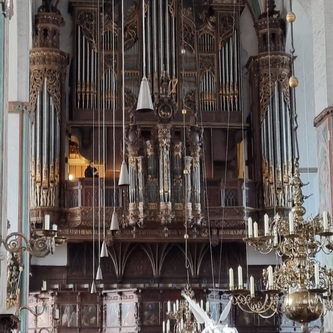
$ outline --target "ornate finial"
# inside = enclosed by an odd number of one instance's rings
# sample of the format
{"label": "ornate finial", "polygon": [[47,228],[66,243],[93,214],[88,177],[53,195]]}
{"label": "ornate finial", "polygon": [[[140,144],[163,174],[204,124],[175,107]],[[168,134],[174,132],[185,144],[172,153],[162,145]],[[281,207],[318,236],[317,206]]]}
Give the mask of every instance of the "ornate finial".
{"label": "ornate finial", "polygon": [[299,167],[299,163],[297,159],[294,164],[294,174],[290,181],[290,184],[293,188],[293,197],[292,202],[293,200],[293,206],[292,210],[294,213],[300,217],[304,215],[306,211],[306,210],[303,206],[304,200],[308,198],[310,196],[304,196],[302,192],[302,187],[306,185],[301,181],[300,176]]}
{"label": "ornate finial", "polygon": [[274,11],[276,7],[275,2],[275,0],[267,0],[267,10],[269,13]]}
{"label": "ornate finial", "polygon": [[38,8],[38,12],[52,12],[60,15],[61,14],[59,10],[57,8],[58,1],[57,1],[55,6],[51,5],[52,0],[42,0],[42,5]]}
{"label": "ornate finial", "polygon": [[266,0],[266,11],[262,14],[261,14],[259,18],[263,18],[268,16],[271,17],[278,17],[280,15],[280,11],[274,9],[276,8],[275,0]]}

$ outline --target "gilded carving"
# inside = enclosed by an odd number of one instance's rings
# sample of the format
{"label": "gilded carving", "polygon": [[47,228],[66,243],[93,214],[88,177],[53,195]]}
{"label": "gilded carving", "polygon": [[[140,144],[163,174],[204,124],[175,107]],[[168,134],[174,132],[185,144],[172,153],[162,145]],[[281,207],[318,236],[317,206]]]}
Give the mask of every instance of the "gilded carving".
{"label": "gilded carving", "polygon": [[19,261],[19,257],[18,253],[10,253],[9,251],[8,257],[9,255],[7,262],[7,308],[9,308],[14,306],[19,303],[20,297],[20,284],[21,274],[23,270],[23,268]]}
{"label": "gilded carving", "polygon": [[91,10],[82,10],[78,13],[77,18],[77,24],[82,27],[81,28],[83,34],[89,42],[91,46],[91,47],[96,53],[98,48],[96,39],[98,27],[97,24],[98,21],[96,16],[97,16],[96,12]]}
{"label": "gilded carving", "polygon": [[224,14],[219,17],[219,49],[222,49],[228,40],[233,34],[235,30],[236,24],[236,19],[233,15],[229,14]]}
{"label": "gilded carving", "polygon": [[289,81],[291,60],[290,56],[283,54],[278,55],[267,55],[261,56],[257,59],[259,72],[259,85],[260,107],[260,115],[261,121],[263,120],[266,112],[267,112],[271,97],[274,95],[274,91],[277,81],[281,86],[285,101],[287,105],[290,105]]}

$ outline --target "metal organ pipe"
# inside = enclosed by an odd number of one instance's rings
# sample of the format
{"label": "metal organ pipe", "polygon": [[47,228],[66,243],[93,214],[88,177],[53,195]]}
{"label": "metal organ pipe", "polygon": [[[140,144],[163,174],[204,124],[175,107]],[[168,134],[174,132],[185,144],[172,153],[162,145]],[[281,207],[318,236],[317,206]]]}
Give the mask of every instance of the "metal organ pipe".
{"label": "metal organ pipe", "polygon": [[146,44],[147,42],[146,55],[146,66],[147,64],[146,71],[147,77],[148,79],[151,75],[151,54],[150,50],[152,50],[151,35],[151,29],[150,31],[151,23],[151,15],[150,6],[148,6],[147,14],[146,18],[147,22],[147,24],[145,25],[147,33]]}
{"label": "metal organ pipe", "polygon": [[[171,24],[172,28],[171,43],[171,48],[172,52],[171,57],[171,66],[172,64],[171,77],[175,77],[177,76],[176,69],[176,45],[175,41],[176,37],[175,22],[175,15],[171,15]],[[184,29],[184,26],[181,28]],[[174,10],[176,10],[175,7]],[[180,14],[183,15],[183,13]],[[180,46],[183,47],[183,46],[184,45]]]}
{"label": "metal organ pipe", "polygon": [[164,69],[163,66],[165,65],[164,62],[165,61],[164,54],[164,40],[163,35],[164,37],[163,24],[163,14],[162,1],[158,1],[159,19],[159,42],[160,58],[159,56],[160,62],[160,72],[162,73]]}
{"label": "metal organ pipe", "polygon": [[47,198],[48,184],[49,168],[48,163],[49,161],[48,156],[49,148],[50,150],[48,137],[49,127],[49,112],[45,112],[49,110],[49,97],[47,89],[47,81],[45,77],[44,81],[43,92],[43,108],[42,106],[43,113],[43,126],[42,131],[43,135],[42,144],[43,149],[42,150],[42,197],[41,206],[47,206]]}
{"label": "metal organ pipe", "polygon": [[49,134],[50,136],[49,141],[50,145],[49,154],[49,201],[48,205],[50,206],[54,206],[55,202],[55,197],[54,193],[55,189],[55,151],[57,143],[55,139],[55,110],[52,97],[50,97],[50,107],[49,112],[50,110]]}
{"label": "metal organ pipe", "polygon": [[166,72],[172,75],[172,73],[170,73],[170,52],[167,52],[171,49],[170,46],[169,23],[168,6],[168,2],[166,2],[165,9],[165,49],[166,57],[165,55],[166,63]]}
{"label": "metal organ pipe", "polygon": [[76,47],[77,53],[77,77],[77,85],[76,90],[77,88],[77,95],[76,93],[77,99],[77,108],[81,107],[80,106],[81,97],[82,89],[81,70],[81,59],[80,55],[81,47],[81,29],[79,25],[77,27],[77,49]]}
{"label": "metal organ pipe", "polygon": [[237,29],[236,31],[235,29],[233,39],[234,37],[234,50],[235,64],[233,74],[234,72],[234,96],[235,110],[233,111],[239,111],[239,82],[238,63],[239,59],[238,54],[238,46]]}

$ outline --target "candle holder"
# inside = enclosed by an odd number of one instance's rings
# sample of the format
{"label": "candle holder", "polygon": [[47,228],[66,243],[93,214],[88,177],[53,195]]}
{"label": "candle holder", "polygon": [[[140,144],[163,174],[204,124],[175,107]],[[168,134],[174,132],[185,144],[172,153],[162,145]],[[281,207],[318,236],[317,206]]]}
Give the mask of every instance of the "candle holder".
{"label": "candle holder", "polygon": [[0,244],[3,244],[6,250],[11,253],[25,252],[25,251],[29,252],[32,256],[39,257],[44,257],[51,253],[52,254],[54,253],[56,245],[61,244],[66,241],[66,237],[58,236],[57,233],[57,227],[54,223],[51,230],[50,228],[49,215],[45,215],[44,229],[34,230],[32,232],[31,238],[29,238],[25,235],[19,232],[14,232],[9,234],[4,238],[0,238]]}
{"label": "candle holder", "polygon": [[[248,237],[243,240],[260,252],[266,254],[274,251],[279,259],[281,257],[281,263],[275,267],[270,266],[263,270],[262,279],[263,290],[255,290],[255,284],[253,276],[249,278],[250,290],[246,291],[232,288],[234,284],[233,279],[233,270],[229,271],[230,288],[229,292],[233,298],[233,302],[246,312],[255,313],[265,318],[271,317],[279,312],[284,313],[289,319],[297,322],[306,327],[308,323],[317,319],[322,315],[324,308],[333,310],[333,297],[332,293],[333,277],[333,271],[321,265],[315,258],[317,252],[331,253],[333,249],[333,228],[331,220],[327,212],[323,212],[322,217],[304,219],[305,210],[303,206],[304,198],[301,189],[303,185],[300,178],[298,163],[295,163],[294,177],[290,180],[294,191],[293,206],[286,219],[277,214],[271,219],[265,214],[263,237],[257,229],[257,224],[248,218]],[[242,282],[242,270],[238,268],[238,276],[240,273]],[[238,277],[238,285],[240,285]]]}

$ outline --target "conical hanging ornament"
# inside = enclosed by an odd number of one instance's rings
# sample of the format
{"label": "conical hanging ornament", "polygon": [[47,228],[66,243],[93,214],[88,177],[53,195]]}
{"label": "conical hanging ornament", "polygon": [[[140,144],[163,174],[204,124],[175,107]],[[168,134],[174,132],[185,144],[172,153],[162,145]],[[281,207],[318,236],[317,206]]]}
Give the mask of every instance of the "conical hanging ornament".
{"label": "conical hanging ornament", "polygon": [[138,98],[137,107],[136,111],[141,112],[150,112],[154,110],[151,96],[150,91],[149,84],[147,78],[144,76],[142,79],[139,92]]}
{"label": "conical hanging ornament", "polygon": [[123,161],[121,165],[121,167],[119,179],[118,185],[121,186],[128,186],[129,184],[129,175],[127,166],[125,161]]}
{"label": "conical hanging ornament", "polygon": [[92,294],[97,292],[95,281],[94,279],[92,282],[90,293]]}
{"label": "conical hanging ornament", "polygon": [[108,257],[108,254],[106,242],[104,239],[102,243],[100,257]]}
{"label": "conical hanging ornament", "polygon": [[119,224],[117,212],[114,209],[112,216],[110,228],[111,231],[118,231],[119,229]]}
{"label": "conical hanging ornament", "polygon": [[99,264],[96,275],[96,280],[102,280],[103,279],[102,272],[100,265]]}

